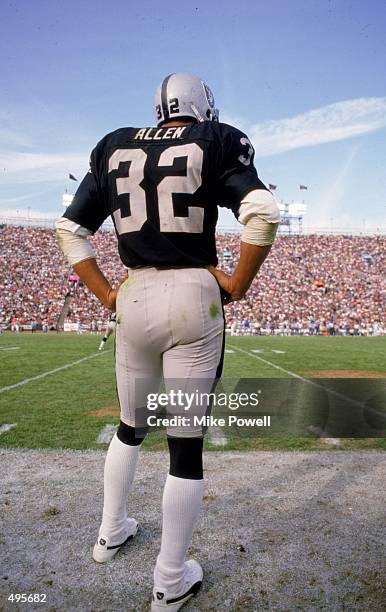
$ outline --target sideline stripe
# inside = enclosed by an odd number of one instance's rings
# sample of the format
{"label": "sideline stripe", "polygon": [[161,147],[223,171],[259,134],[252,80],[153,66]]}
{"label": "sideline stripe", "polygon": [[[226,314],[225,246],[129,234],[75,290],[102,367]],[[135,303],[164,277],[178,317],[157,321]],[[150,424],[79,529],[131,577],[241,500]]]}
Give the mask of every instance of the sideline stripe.
{"label": "sideline stripe", "polygon": [[4,387],[0,387],[0,393],[8,391],[19,387],[27,384],[30,382],[41,379],[45,377],[56,373],[63,370],[70,368],[83,362],[87,360],[92,359],[108,352],[112,352],[112,349],[109,349],[102,352],[98,352],[96,353],[65,365],[32,377],[23,380],[17,383]]}
{"label": "sideline stripe", "polygon": [[304,377],[284,368],[273,363],[257,355],[246,350],[240,348],[234,345],[229,345],[237,351],[243,353],[264,363],[274,368],[306,383],[310,385],[321,389],[332,395],[334,395],[358,407],[363,408],[366,406],[362,403],[364,402],[359,402],[345,395],[328,388],[322,385]]}

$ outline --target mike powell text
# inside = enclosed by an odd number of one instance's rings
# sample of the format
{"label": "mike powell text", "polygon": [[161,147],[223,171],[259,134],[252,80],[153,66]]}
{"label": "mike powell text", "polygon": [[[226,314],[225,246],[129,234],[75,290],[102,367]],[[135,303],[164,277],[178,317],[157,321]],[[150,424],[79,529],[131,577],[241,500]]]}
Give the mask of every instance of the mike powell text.
{"label": "mike powell text", "polygon": [[270,415],[265,415],[262,417],[239,417],[235,415],[230,415],[225,418],[224,417],[202,416],[187,416],[175,415],[171,417],[158,417],[155,415],[150,415],[147,419],[147,425],[151,427],[158,427],[162,426],[167,427],[189,427],[193,426],[214,427],[222,427],[235,425],[239,427],[271,427],[271,419]]}

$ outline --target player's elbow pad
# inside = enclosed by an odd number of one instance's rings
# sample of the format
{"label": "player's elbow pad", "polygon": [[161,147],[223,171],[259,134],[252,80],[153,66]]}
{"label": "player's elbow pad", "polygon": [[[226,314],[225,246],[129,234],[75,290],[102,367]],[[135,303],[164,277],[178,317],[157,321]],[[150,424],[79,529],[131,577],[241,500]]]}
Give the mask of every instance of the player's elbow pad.
{"label": "player's elbow pad", "polygon": [[265,246],[273,243],[278,227],[280,219],[280,213],[276,201],[271,192],[263,189],[257,189],[248,193],[246,197],[241,201],[238,220],[245,226],[241,238],[243,242],[260,246]]}
{"label": "player's elbow pad", "polygon": [[72,266],[86,259],[95,258],[95,253],[91,243],[87,240],[87,236],[91,234],[91,231],[63,217],[62,217],[56,221],[56,235],[63,253],[70,265]]}

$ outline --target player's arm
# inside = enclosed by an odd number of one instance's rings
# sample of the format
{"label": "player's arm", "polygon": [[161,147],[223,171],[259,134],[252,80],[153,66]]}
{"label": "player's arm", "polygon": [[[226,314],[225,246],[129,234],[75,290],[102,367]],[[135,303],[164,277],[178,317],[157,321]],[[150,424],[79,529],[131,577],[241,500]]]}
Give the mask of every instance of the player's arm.
{"label": "player's arm", "polygon": [[229,295],[225,301],[241,300],[249,288],[270,250],[276,234],[280,218],[279,208],[272,194],[259,179],[253,163],[254,151],[249,139],[243,134],[237,130],[231,129],[227,136],[229,145],[227,154],[225,158],[225,171],[222,178],[222,194],[224,205],[232,210],[240,223],[244,226],[241,238],[239,261],[231,277],[216,268],[210,268],[222,289]]}
{"label": "player's arm", "polygon": [[229,295],[229,299],[225,298],[225,303],[242,299],[250,287],[261,266],[266,258],[271,248],[271,245],[260,246],[246,243],[241,240],[240,251],[240,256],[238,264],[231,276],[229,276],[217,268],[208,268],[215,277],[220,286]]}
{"label": "player's arm", "polygon": [[229,300],[236,301],[244,297],[264,261],[269,253],[276,234],[279,222],[279,210],[275,200],[270,192],[264,189],[256,189],[246,196],[241,203],[239,211],[239,220],[244,226],[241,238],[239,263],[230,277],[217,268],[209,268],[217,280],[222,289],[231,296]]}
{"label": "player's arm", "polygon": [[73,268],[75,272],[92,292],[101,302],[105,307],[113,311],[116,309],[116,299],[118,288],[114,290],[99,268],[95,258],[91,258],[82,261],[74,265]]}
{"label": "player's arm", "polygon": [[75,272],[86,285],[107,308],[114,310],[117,290],[113,289],[97,264],[94,249],[87,237],[98,229],[108,215],[106,200],[98,178],[96,158],[97,150],[96,148],[91,155],[90,164],[90,170],[84,178],[78,189],[72,202],[63,215],[56,223],[56,233],[59,244],[67,260]]}
{"label": "player's arm", "polygon": [[62,216],[56,223],[56,230],[57,238],[63,253],[75,272],[86,285],[107,308],[114,310],[115,306],[116,292],[105,277],[97,264],[94,250],[87,237],[91,232],[85,228],[71,221]]}

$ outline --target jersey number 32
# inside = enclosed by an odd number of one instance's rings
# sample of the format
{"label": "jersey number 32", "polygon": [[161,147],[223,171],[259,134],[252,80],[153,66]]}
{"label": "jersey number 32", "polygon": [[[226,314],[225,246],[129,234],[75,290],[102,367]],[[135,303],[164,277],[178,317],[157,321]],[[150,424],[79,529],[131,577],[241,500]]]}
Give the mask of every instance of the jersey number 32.
{"label": "jersey number 32", "polygon": [[[157,191],[160,225],[160,232],[203,233],[204,208],[199,206],[188,206],[188,216],[175,216],[173,206],[173,193],[186,194],[194,194],[201,185],[202,177],[203,152],[197,143],[189,143],[184,145],[171,146],[162,152],[158,161],[158,167],[172,166],[177,157],[187,157],[187,168],[185,176],[165,176],[158,184]],[[139,231],[147,219],[146,200],[146,191],[140,184],[144,178],[144,169],[147,158],[147,154],[141,149],[118,149],[111,156],[109,160],[109,172],[117,170],[121,162],[130,162],[128,174],[126,177],[116,177],[117,195],[130,194],[130,216],[122,216],[121,209],[114,211],[113,215],[117,231],[120,234]]]}

